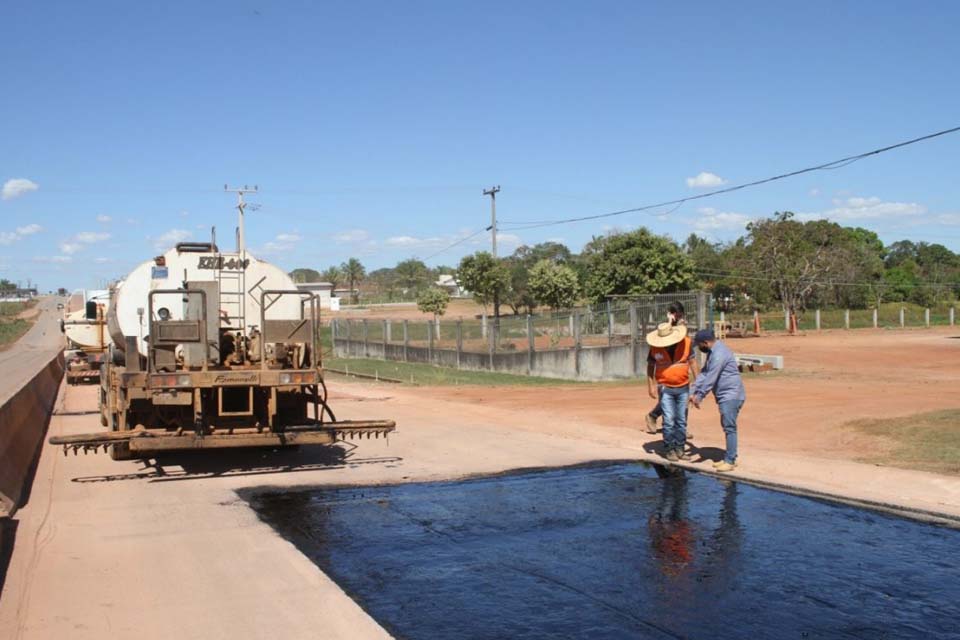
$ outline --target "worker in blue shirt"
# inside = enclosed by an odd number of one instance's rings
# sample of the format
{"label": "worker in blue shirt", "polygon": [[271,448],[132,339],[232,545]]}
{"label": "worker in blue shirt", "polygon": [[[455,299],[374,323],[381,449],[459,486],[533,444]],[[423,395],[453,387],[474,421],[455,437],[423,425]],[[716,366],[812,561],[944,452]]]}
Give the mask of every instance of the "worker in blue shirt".
{"label": "worker in blue shirt", "polygon": [[706,361],[700,374],[696,379],[691,390],[690,401],[698,410],[705,396],[712,392],[717,401],[726,442],[726,450],[724,460],[714,463],[715,470],[719,472],[728,472],[735,469],[737,460],[737,418],[746,398],[744,387],[734,354],[723,342],[717,341],[712,330],[707,329],[696,332],[693,342],[699,350],[707,355]]}

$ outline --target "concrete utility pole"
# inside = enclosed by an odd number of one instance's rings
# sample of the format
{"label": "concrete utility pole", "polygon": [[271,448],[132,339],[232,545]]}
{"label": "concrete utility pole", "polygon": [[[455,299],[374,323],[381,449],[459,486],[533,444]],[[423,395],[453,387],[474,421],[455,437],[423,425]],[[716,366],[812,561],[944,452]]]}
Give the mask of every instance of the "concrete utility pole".
{"label": "concrete utility pole", "polygon": [[492,254],[494,258],[497,258],[497,231],[496,208],[496,195],[500,190],[500,186],[499,185],[483,191],[483,195],[489,195],[491,198],[491,224],[490,228],[491,232],[492,248]]}
{"label": "concrete utility pole", "polygon": [[244,199],[244,194],[249,193],[254,193],[258,192],[258,185],[251,188],[245,185],[241,188],[231,188],[225,184],[224,187],[225,191],[237,193],[238,197],[238,224],[237,231],[238,235],[237,242],[237,253],[240,254],[242,260],[245,250],[244,210],[246,206]]}

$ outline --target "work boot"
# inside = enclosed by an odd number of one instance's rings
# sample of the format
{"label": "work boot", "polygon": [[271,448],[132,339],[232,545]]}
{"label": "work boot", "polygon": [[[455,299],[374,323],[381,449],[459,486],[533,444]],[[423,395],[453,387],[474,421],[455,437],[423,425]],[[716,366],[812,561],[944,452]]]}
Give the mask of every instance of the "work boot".
{"label": "work boot", "polygon": [[736,469],[736,463],[729,463],[725,461],[721,461],[713,466],[716,472],[728,472],[732,471]]}
{"label": "work boot", "polygon": [[657,419],[649,414],[646,414],[645,419],[647,432],[653,434],[657,432]]}
{"label": "work boot", "polygon": [[679,457],[676,449],[668,449],[665,454],[665,457],[668,461],[675,462],[679,460]]}

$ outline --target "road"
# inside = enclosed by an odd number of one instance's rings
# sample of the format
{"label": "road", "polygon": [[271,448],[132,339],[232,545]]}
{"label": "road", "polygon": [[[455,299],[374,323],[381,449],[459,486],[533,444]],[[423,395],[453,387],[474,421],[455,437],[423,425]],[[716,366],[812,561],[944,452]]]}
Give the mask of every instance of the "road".
{"label": "road", "polygon": [[17,391],[54,357],[58,351],[63,349],[64,341],[59,324],[62,314],[56,307],[63,299],[55,296],[45,296],[40,298],[38,305],[39,315],[30,330],[9,348],[0,352],[0,370],[3,374],[0,378],[0,403],[4,402]]}

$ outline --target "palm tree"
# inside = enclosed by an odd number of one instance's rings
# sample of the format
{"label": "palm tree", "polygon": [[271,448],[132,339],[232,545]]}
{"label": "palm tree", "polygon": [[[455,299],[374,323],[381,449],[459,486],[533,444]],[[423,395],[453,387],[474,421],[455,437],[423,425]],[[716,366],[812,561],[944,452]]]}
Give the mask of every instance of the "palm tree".
{"label": "palm tree", "polygon": [[341,282],[342,276],[343,275],[339,268],[335,266],[331,266],[323,271],[321,275],[322,281],[330,283],[332,286],[332,290],[336,290]]}
{"label": "palm tree", "polygon": [[358,298],[356,287],[363,279],[366,274],[365,268],[359,260],[352,257],[341,265],[340,270],[349,283],[350,293],[352,298],[353,304],[357,304]]}

